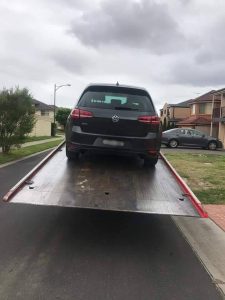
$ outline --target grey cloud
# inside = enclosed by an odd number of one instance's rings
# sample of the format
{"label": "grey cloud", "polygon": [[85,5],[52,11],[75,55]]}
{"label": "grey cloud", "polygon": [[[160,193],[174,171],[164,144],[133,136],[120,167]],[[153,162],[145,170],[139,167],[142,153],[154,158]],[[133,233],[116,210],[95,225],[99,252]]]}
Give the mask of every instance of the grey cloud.
{"label": "grey cloud", "polygon": [[66,50],[62,51],[56,51],[55,53],[51,53],[51,54],[50,58],[58,65],[63,68],[67,71],[71,72],[74,74],[82,74],[84,70],[88,65],[88,62],[90,62],[90,58],[86,55],[85,54],[74,50],[75,51],[69,50]]}
{"label": "grey cloud", "polygon": [[225,25],[225,20],[220,20],[214,24],[213,25],[206,33],[206,37],[202,40],[202,45],[195,57],[195,59],[196,63],[201,64],[209,64],[207,63],[212,62],[216,63],[220,61],[223,63],[225,59],[225,39],[223,38]]}
{"label": "grey cloud", "polygon": [[199,47],[194,47],[190,49],[186,56],[187,57],[183,56],[173,63],[171,70],[171,81],[181,84],[186,84],[196,86],[208,86],[216,85],[216,86],[225,84],[225,71],[224,73],[225,65],[225,41],[223,37],[223,33],[225,26],[225,19],[216,18],[214,22],[208,23],[206,28],[198,38],[199,40]]}
{"label": "grey cloud", "polygon": [[225,26],[224,15],[225,2],[220,0],[215,7],[212,1],[176,0],[171,1],[165,0],[54,0],[29,0],[20,0],[18,4],[16,1],[2,1],[1,18],[0,36],[1,40],[0,55],[0,82],[11,85],[24,84],[29,87],[33,87],[36,94],[47,99],[52,91],[53,82],[68,82],[77,88],[65,89],[65,93],[71,93],[71,100],[80,86],[79,93],[88,81],[119,82],[147,87],[156,100],[169,95],[173,99],[177,92],[198,90],[199,86],[210,87],[220,85],[224,86],[225,52],[225,39],[223,39],[223,30]]}
{"label": "grey cloud", "polygon": [[181,62],[177,64],[171,69],[171,73],[169,78],[167,78],[168,82],[185,85],[197,86],[201,86],[203,87],[215,85],[216,86],[225,84],[225,73],[224,71],[225,67],[225,63],[198,65],[194,62]]}
{"label": "grey cloud", "polygon": [[179,0],[180,3],[184,5],[190,5],[192,1],[193,0]]}
{"label": "grey cloud", "polygon": [[[55,6],[56,3],[59,7],[60,7],[64,9],[65,7],[65,6],[71,9],[76,10],[81,10],[86,8],[90,5],[90,1],[86,0],[53,0],[55,1],[50,0],[47,5],[50,5]],[[46,0],[45,1],[46,3]]]}
{"label": "grey cloud", "polygon": [[175,20],[171,17],[165,4],[159,4],[153,1],[143,0],[138,2],[136,1],[125,0],[122,2],[119,0],[106,0],[101,3],[98,9],[93,9],[88,11],[84,11],[81,17],[74,20],[71,26],[71,33],[73,34],[85,44],[94,47],[105,46],[109,46],[114,44],[125,47],[139,48],[144,48],[150,52],[160,54],[169,53],[177,50],[184,46],[185,40],[183,36],[179,31],[179,27]]}
{"label": "grey cloud", "polygon": [[195,60],[197,64],[203,64],[207,63],[208,64],[210,62],[214,60],[212,53],[208,51],[202,50],[204,51],[197,52],[199,53],[195,56]]}

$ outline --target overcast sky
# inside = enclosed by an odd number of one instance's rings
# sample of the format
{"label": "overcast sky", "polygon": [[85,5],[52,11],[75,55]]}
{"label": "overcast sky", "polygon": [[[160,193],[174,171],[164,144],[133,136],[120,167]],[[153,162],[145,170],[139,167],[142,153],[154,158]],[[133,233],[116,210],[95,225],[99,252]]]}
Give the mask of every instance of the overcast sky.
{"label": "overcast sky", "polygon": [[53,91],[54,83],[59,85],[70,83],[72,87],[64,87],[57,91],[57,106],[72,107],[85,86],[91,82],[102,82],[128,84],[147,87],[158,109],[166,102],[173,103],[197,97],[200,94],[210,90],[225,87],[225,0],[219,0],[90,0],[0,0],[0,87],[10,88],[17,85],[29,88],[35,98],[49,104],[53,104]]}

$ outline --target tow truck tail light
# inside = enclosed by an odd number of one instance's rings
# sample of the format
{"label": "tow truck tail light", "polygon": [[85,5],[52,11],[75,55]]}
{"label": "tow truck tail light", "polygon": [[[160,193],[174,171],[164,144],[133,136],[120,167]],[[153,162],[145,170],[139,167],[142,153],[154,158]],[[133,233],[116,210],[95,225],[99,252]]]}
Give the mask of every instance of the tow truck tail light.
{"label": "tow truck tail light", "polygon": [[149,124],[155,125],[159,125],[160,123],[160,118],[157,116],[139,116],[138,119],[139,122]]}
{"label": "tow truck tail light", "polygon": [[86,118],[90,118],[93,117],[93,113],[85,110],[77,109],[73,109],[71,113],[71,117],[74,119]]}

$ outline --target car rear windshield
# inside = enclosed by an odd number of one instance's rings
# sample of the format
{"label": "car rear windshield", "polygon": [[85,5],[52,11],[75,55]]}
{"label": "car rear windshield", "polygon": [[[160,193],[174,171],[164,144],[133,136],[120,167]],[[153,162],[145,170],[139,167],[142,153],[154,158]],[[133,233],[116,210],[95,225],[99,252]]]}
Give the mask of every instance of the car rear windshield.
{"label": "car rear windshield", "polygon": [[129,110],[144,112],[154,112],[154,108],[151,101],[150,97],[147,92],[143,90],[127,88],[113,87],[92,87],[85,91],[81,97],[78,105],[84,107],[88,107],[108,109]]}

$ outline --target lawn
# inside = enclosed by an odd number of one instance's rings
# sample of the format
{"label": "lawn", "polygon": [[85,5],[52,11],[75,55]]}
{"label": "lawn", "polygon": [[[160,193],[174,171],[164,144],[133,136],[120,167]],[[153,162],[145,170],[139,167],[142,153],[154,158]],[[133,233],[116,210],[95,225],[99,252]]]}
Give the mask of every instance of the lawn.
{"label": "lawn", "polygon": [[0,164],[2,164],[15,160],[19,159],[32,154],[45,150],[55,147],[62,142],[62,139],[59,139],[59,140],[48,142],[31,146],[24,147],[19,149],[12,150],[9,154],[4,154],[0,153]]}
{"label": "lawn", "polygon": [[24,143],[36,141],[45,140],[55,138],[61,137],[58,135],[54,136],[56,137],[48,136],[29,136],[25,138]]}
{"label": "lawn", "polygon": [[199,154],[177,153],[166,153],[165,156],[175,168],[180,175],[186,182],[199,199],[203,204],[225,204],[225,155],[205,154]]}

